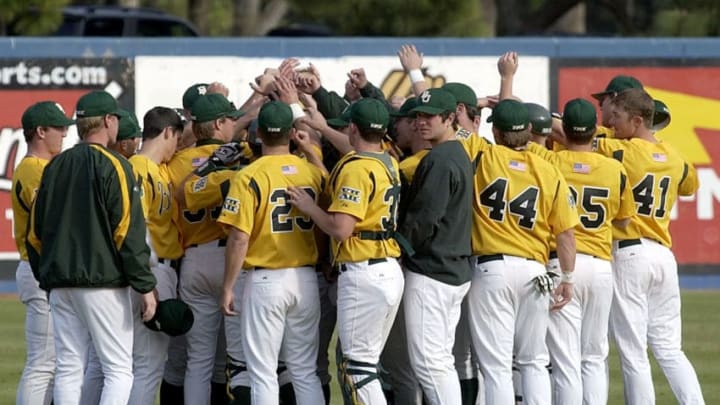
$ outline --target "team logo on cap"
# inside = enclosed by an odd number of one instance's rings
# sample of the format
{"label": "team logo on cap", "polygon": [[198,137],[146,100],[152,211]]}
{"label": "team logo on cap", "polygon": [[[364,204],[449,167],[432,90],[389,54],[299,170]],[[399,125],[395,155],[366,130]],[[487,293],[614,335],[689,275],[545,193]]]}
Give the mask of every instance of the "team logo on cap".
{"label": "team logo on cap", "polygon": [[382,129],[382,124],[374,123],[370,123],[370,128],[377,129]]}
{"label": "team logo on cap", "polygon": [[198,86],[197,89],[198,94],[203,95],[205,95],[207,93],[207,89],[206,86]]}
{"label": "team logo on cap", "polygon": [[281,132],[281,128],[271,127],[273,128],[266,128],[266,131],[269,132],[273,133],[277,133]]}
{"label": "team logo on cap", "polygon": [[428,103],[429,102],[431,98],[431,94],[427,90],[423,92],[420,97],[422,102],[424,103]]}

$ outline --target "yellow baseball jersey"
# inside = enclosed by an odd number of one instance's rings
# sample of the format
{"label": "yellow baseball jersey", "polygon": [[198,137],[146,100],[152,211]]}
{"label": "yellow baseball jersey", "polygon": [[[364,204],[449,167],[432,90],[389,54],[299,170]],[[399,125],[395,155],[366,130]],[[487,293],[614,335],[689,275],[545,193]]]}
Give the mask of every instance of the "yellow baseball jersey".
{"label": "yellow baseball jersey", "polygon": [[[395,239],[373,240],[361,239],[360,232],[391,232],[396,230],[400,187],[398,178],[394,185],[384,164],[379,160],[350,152],[339,160],[330,176],[326,191],[329,201],[328,212],[348,214],[357,219],[353,235],[341,243],[333,239],[331,243],[332,251],[335,255],[335,262],[357,262],[375,258],[400,257],[400,248]],[[397,160],[390,158],[396,174],[399,170]]]}
{"label": "yellow baseball jersey", "polygon": [[687,196],[695,193],[698,188],[698,181],[696,169],[684,160],[675,149],[666,142],[660,141],[656,143],[636,138],[626,140],[606,139],[595,140],[597,151],[622,163],[627,172],[628,180],[635,202],[636,214],[626,228],[614,230],[613,237],[619,240],[634,239],[642,237],[655,240],[670,248],[672,243],[669,231],[670,213],[679,195]]}
{"label": "yellow baseball jersey", "polygon": [[25,156],[14,170],[12,181],[11,192],[11,201],[13,214],[15,243],[21,260],[28,261],[28,256],[25,244],[26,238],[26,232],[31,208],[38,189],[43,172],[49,161],[32,156]]}
{"label": "yellow baseball jersey", "polygon": [[141,188],[142,197],[141,201],[146,222],[155,253],[159,258],[172,259],[179,259],[183,254],[183,249],[181,245],[178,228],[174,220],[173,206],[176,205],[173,196],[171,185],[164,170],[156,163],[144,155],[136,154],[129,159],[136,177],[137,183]]}
{"label": "yellow baseball jersey", "polygon": [[458,142],[460,141],[467,153],[470,160],[473,161],[477,157],[479,153],[486,151],[492,144],[485,139],[481,136],[473,132],[473,133],[463,129],[460,129],[456,134]]}
{"label": "yellow baseball jersey", "polygon": [[410,184],[412,182],[416,169],[420,162],[430,150],[428,149],[423,149],[401,161],[399,164],[399,168],[401,176],[401,180],[406,184]]}
{"label": "yellow baseball jersey", "polygon": [[287,201],[286,191],[289,186],[302,188],[317,200],[324,186],[325,178],[319,169],[299,157],[292,155],[270,155],[261,157],[251,164],[236,173],[231,182],[218,222],[236,228],[250,236],[248,249],[243,268],[263,268],[274,269],[315,265],[318,254],[313,230],[314,224],[310,217],[304,215]]}
{"label": "yellow baseball jersey", "polygon": [[[635,211],[634,202],[631,190],[627,182],[627,174],[624,167],[619,162],[592,152],[581,152],[565,150],[553,153],[544,148],[540,147],[545,153],[546,159],[560,171],[567,183],[576,202],[580,222],[575,228],[576,251],[607,260],[611,260],[612,231],[612,221],[616,219],[623,219],[632,217]],[[535,153],[535,147],[529,148]]]}
{"label": "yellow baseball jersey", "polygon": [[195,211],[207,207],[212,207],[221,206],[224,202],[229,190],[231,182],[237,172],[236,170],[220,170],[203,177],[195,177],[185,183],[185,187],[184,191],[186,201],[185,206],[187,210]]}
{"label": "yellow baseball jersey", "polygon": [[[223,228],[215,220],[218,216],[222,207],[221,202],[217,206],[205,207],[195,210],[180,206],[178,224],[184,248],[194,245],[206,243],[226,237]],[[175,154],[166,167],[169,179],[173,189],[177,189],[192,171],[203,164],[207,159],[223,142],[218,141],[204,144],[182,150]]]}
{"label": "yellow baseball jersey", "polygon": [[533,259],[541,263],[547,263],[550,238],[578,225],[578,217],[573,197],[561,173],[551,164],[540,157],[528,151],[518,151],[502,146],[492,146],[480,155],[474,179],[475,185],[475,198],[473,204],[473,219],[472,246],[474,255],[505,254]]}

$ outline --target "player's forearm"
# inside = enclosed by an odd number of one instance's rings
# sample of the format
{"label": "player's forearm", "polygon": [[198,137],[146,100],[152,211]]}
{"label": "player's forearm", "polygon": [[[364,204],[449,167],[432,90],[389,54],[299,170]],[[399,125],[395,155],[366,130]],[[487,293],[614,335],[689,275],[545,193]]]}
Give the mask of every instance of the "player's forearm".
{"label": "player's forearm", "polygon": [[317,227],[318,227],[329,236],[338,241],[341,242],[349,238],[352,234],[354,227],[346,225],[341,221],[339,221],[339,214],[325,212],[324,210],[317,205],[314,205],[305,213],[311,217]]}
{"label": "player's forearm", "polygon": [[576,249],[574,233],[574,229],[572,228],[560,233],[556,237],[558,258],[561,270],[564,273],[572,273],[574,270],[576,254]]}
{"label": "player's forearm", "polygon": [[354,150],[350,142],[348,136],[329,127],[324,127],[321,131],[322,136],[326,138],[337,150],[342,156]]}
{"label": "player's forearm", "polygon": [[417,96],[418,96],[428,89],[428,87],[427,83],[423,80],[424,81],[419,81],[413,82],[413,91],[416,97]]}
{"label": "player's forearm", "polygon": [[225,265],[223,285],[223,290],[228,291],[232,291],[239,274],[242,270],[242,266],[247,253],[249,242],[249,235],[233,227],[228,237],[225,253]]}

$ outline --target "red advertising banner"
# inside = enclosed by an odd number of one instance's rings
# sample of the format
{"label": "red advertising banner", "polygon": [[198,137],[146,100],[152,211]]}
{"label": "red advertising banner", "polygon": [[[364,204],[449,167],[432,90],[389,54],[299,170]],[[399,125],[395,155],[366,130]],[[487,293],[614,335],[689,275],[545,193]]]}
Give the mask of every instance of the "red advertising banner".
{"label": "red advertising banner", "polygon": [[555,99],[558,103],[553,107],[557,110],[570,99],[580,97],[592,100],[590,94],[603,91],[613,77],[620,74],[634,76],[640,80],[650,95],[666,104],[671,112],[672,121],[669,126],[657,133],[658,137],[669,142],[690,162],[696,166],[701,187],[694,197],[680,199],[672,212],[671,233],[673,240],[673,249],[678,261],[686,269],[694,268],[701,271],[717,271],[720,267],[720,229],[717,218],[720,213],[720,104],[720,66],[634,66],[592,67],[578,66],[577,61],[565,63],[557,61]]}
{"label": "red advertising banner", "polygon": [[[0,112],[0,260],[10,260],[18,258],[13,232],[13,220],[10,193],[14,168],[25,155],[27,150],[21,125],[21,117],[25,109],[32,104],[41,101],[51,100],[60,104],[68,116],[73,116],[76,103],[80,96],[91,90],[104,89],[118,98],[123,108],[134,109],[134,74],[132,62],[126,59],[57,59],[17,60],[5,59],[0,62],[0,98],[2,105]],[[65,148],[72,146],[77,140],[77,132],[72,126],[63,144]]]}

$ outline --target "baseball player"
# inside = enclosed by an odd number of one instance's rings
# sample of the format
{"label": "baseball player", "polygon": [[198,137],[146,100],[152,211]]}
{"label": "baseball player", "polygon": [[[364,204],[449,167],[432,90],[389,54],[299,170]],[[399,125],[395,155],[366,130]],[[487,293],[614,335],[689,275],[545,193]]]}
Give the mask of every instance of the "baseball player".
{"label": "baseball player", "polygon": [[406,236],[415,251],[414,255],[407,255],[402,262],[406,270],[406,285],[403,300],[410,363],[430,404],[460,404],[462,396],[453,354],[454,338],[461,311],[461,304],[470,286],[470,222],[466,219],[471,215],[472,197],[472,165],[460,143],[456,140],[453,126],[457,102],[452,93],[439,89],[430,89],[418,96],[417,105],[412,111],[419,136],[431,143],[432,149],[419,164],[407,195],[407,210],[399,232]]}
{"label": "baseball player", "polygon": [[[410,364],[409,354],[407,348],[406,326],[402,301],[381,356],[381,364],[388,374],[386,382],[390,383],[390,391],[385,393],[389,403],[413,405],[422,403],[422,389]],[[408,191],[418,165],[423,157],[427,155],[431,146],[429,142],[420,137],[414,126],[414,117],[410,115],[410,111],[417,106],[417,99],[413,97],[405,101],[398,112],[389,114],[395,117],[394,123],[397,135],[397,144],[401,149],[410,151],[406,158],[399,163],[400,177],[402,186],[400,204],[398,210],[399,223],[403,221],[405,209],[404,203],[408,200],[404,197]]]}
{"label": "baseball player", "polygon": [[[536,144],[529,145],[531,151],[537,151],[560,170],[567,182],[576,201],[580,222],[575,229],[576,247],[577,251],[572,300],[561,311],[551,312],[547,340],[551,361],[553,365],[553,398],[555,403],[606,404],[608,393],[606,364],[608,352],[607,329],[612,299],[612,276],[611,265],[612,225],[622,229],[628,224],[635,211],[633,196],[627,181],[626,171],[618,161],[598,155],[592,151],[592,141],[597,120],[594,106],[585,99],[573,99],[564,106],[563,124],[567,150],[553,153]],[[549,271],[557,271],[558,265],[557,251],[550,251]]]}
{"label": "baseball player", "polygon": [[15,169],[13,174],[11,196],[14,224],[14,236],[20,259],[16,273],[16,280],[19,298],[26,307],[25,336],[27,353],[25,366],[18,386],[16,400],[16,405],[47,404],[51,403],[55,368],[55,353],[53,339],[53,327],[46,293],[41,289],[31,270],[25,245],[28,219],[43,171],[50,160],[61,152],[63,139],[67,133],[68,127],[75,122],[67,117],[59,104],[51,101],[43,101],[35,104],[26,109],[21,119],[24,136],[28,146],[28,152]]}
{"label": "baseball player", "polygon": [[138,122],[138,120],[134,113],[127,111],[123,111],[125,115],[124,119],[120,120],[116,142],[109,147],[127,159],[136,154],[141,142],[143,134]]}
{"label": "baseball player", "polygon": [[218,222],[230,226],[221,304],[224,313],[229,316],[235,316],[234,283],[243,269],[250,270],[246,277],[241,312],[244,350],[250,377],[252,404],[278,404],[279,387],[276,370],[281,351],[292,379],[298,404],[322,404],[324,399],[316,369],[318,336],[319,306],[317,279],[314,268],[318,256],[311,220],[291,208],[286,193],[291,186],[317,199],[324,184],[323,174],[319,169],[289,152],[289,143],[293,120],[293,113],[289,106],[281,102],[269,102],[261,108],[258,119],[258,131],[263,143],[263,156],[239,172],[233,179]]}
{"label": "baseball player", "polygon": [[677,275],[677,264],[671,249],[671,237],[669,233],[670,212],[678,195],[692,195],[698,188],[697,172],[668,144],[655,138],[651,129],[654,112],[653,100],[641,89],[631,89],[620,93],[612,101],[612,117],[609,124],[615,128],[616,139],[597,139],[596,145],[598,152],[622,161],[628,175],[628,185],[632,190],[637,212],[626,229],[615,229],[613,251],[614,294],[610,318],[612,332],[620,355],[627,404],[654,404],[655,397],[647,350],[648,343],[680,404],[703,404],[704,400],[696,374],[681,348],[680,296]]}
{"label": "baseball player", "polygon": [[31,215],[26,245],[33,271],[42,289],[48,291],[54,329],[57,360],[56,378],[53,397],[55,403],[78,403],[80,399],[84,367],[87,360],[88,347],[92,345],[103,368],[104,377],[100,404],[127,404],[132,385],[133,308],[129,286],[142,295],[142,318],[147,321],[154,316],[156,301],[153,291],[156,281],[148,266],[149,251],[145,242],[145,229],[139,192],[129,163],[119,155],[107,149],[106,145],[115,141],[120,113],[115,99],[105,91],[95,91],[80,97],[76,109],[78,131],[82,142],[71,149],[58,155],[45,169]]}
{"label": "baseball player", "polygon": [[487,404],[509,404],[514,402],[512,371],[513,352],[522,377],[524,401],[535,404],[550,404],[550,386],[546,366],[549,360],[545,340],[549,315],[546,297],[534,284],[546,274],[545,265],[549,251],[548,240],[555,234],[562,275],[560,284],[554,293],[554,309],[562,308],[572,297],[572,279],[575,257],[574,228],[578,221],[573,199],[565,180],[555,167],[525,149],[530,136],[528,107],[518,101],[507,99],[498,103],[489,119],[493,124],[493,134],[497,145],[489,146],[474,159],[476,165],[472,241],[474,272],[470,293],[470,312],[472,337],[484,378],[485,396]]}
{"label": "baseball player", "polygon": [[[177,227],[173,219],[177,209],[173,200],[169,181],[160,165],[169,161],[175,152],[179,138],[182,134],[184,126],[182,119],[175,110],[164,107],[155,107],[144,115],[142,135],[143,145],[141,152],[129,158],[142,193],[142,204],[148,232],[148,244],[151,249],[151,269],[157,281],[158,300],[163,301],[177,296],[177,272],[183,252]],[[133,369],[134,379],[129,404],[153,404],[163,373],[170,337],[164,333],[149,330],[136,315],[135,320],[133,355]],[[132,296],[136,306],[140,305],[137,294]]]}
{"label": "baseball player", "polygon": [[383,103],[374,99],[361,99],[350,107],[350,141],[356,151],[345,155],[337,164],[330,177],[327,193],[331,200],[327,213],[314,203],[307,193],[293,189],[289,190],[290,203],[309,215],[318,227],[332,237],[331,248],[340,270],[338,281],[337,316],[338,333],[342,352],[339,356],[339,381],[345,398],[353,404],[386,404],[378,376],[377,363],[398,309],[403,289],[403,276],[396,258],[400,256],[399,244],[394,240],[400,185],[397,162],[380,148],[389,120],[388,111]]}
{"label": "baseball player", "polygon": [[[193,327],[186,335],[187,347],[187,365],[184,382],[184,396],[186,403],[207,404],[210,400],[210,388],[218,340],[223,347],[224,337],[222,333],[222,314],[217,304],[221,293],[224,251],[226,242],[224,230],[215,221],[220,212],[220,206],[192,211],[180,205],[179,228],[185,251],[180,279],[180,298],[189,305],[195,316]],[[211,93],[199,96],[192,106],[193,131],[197,139],[196,146],[177,152],[167,165],[167,171],[174,190],[183,190],[180,186],[192,171],[203,165],[215,150],[232,139],[235,128],[235,121],[242,113],[234,108],[222,94]]]}

